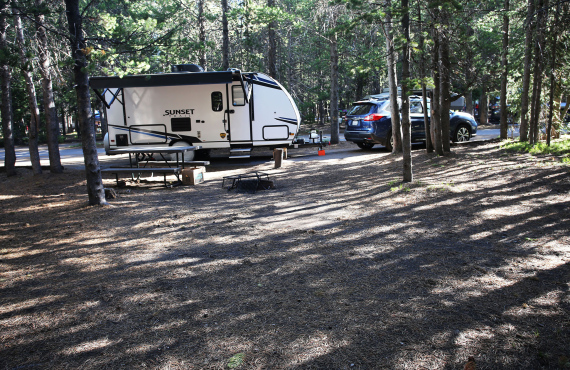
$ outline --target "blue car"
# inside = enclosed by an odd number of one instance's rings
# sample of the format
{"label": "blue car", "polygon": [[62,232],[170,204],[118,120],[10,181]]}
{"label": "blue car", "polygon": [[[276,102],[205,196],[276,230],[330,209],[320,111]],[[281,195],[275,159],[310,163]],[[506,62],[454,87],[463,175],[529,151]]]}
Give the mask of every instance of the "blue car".
{"label": "blue car", "polygon": [[[362,149],[371,149],[374,145],[379,144],[385,146],[388,151],[392,151],[392,139],[390,103],[389,99],[372,99],[356,102],[346,115],[346,127],[344,135],[346,140],[356,143]],[[460,113],[452,112],[450,118],[450,137],[453,142],[462,142],[469,141],[471,137],[476,135],[477,131],[477,124],[473,117],[466,113]],[[418,96],[410,96],[410,103],[411,135],[411,142],[425,141],[425,136],[423,108],[422,98]],[[428,101],[428,114],[429,112],[429,99]]]}

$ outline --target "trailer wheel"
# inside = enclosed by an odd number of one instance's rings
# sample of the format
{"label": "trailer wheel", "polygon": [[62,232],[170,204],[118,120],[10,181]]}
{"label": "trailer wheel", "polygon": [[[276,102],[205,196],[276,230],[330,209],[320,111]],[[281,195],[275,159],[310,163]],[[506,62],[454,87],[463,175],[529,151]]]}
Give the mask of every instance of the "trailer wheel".
{"label": "trailer wheel", "polygon": [[106,133],[103,140],[104,144],[105,152],[108,156],[110,151],[109,133]]}

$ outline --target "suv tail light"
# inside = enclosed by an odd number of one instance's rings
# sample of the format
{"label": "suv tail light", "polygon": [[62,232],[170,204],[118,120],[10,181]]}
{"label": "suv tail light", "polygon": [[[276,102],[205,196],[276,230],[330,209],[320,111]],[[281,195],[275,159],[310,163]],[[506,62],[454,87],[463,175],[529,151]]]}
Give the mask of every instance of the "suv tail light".
{"label": "suv tail light", "polygon": [[380,114],[376,113],[374,113],[367,116],[362,120],[367,121],[376,121],[381,119],[385,117]]}

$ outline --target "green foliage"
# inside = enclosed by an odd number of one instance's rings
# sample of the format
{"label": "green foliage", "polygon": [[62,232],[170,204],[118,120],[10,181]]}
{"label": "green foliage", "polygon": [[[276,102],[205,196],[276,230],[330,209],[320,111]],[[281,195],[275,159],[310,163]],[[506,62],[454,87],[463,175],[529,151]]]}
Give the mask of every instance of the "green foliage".
{"label": "green foliage", "polygon": [[261,5],[252,8],[253,13],[254,17],[253,23],[264,27],[273,22],[290,22],[294,21],[294,16],[284,11],[284,9],[277,7],[270,7]]}
{"label": "green foliage", "polygon": [[239,367],[244,364],[245,357],[245,353],[238,353],[234,355],[228,360],[227,367],[230,369],[234,369]]}
{"label": "green foliage", "polygon": [[399,192],[397,191],[405,192],[409,192],[411,190],[409,186],[403,184],[399,184],[401,185],[395,187],[391,187],[391,191],[394,192]]}
{"label": "green foliage", "polygon": [[529,153],[535,155],[540,154],[544,154],[561,155],[570,153],[570,137],[566,137],[560,140],[552,141],[550,146],[547,146],[545,142],[540,142],[534,145],[531,145],[527,142],[512,141],[508,141],[502,144],[502,149],[513,152],[525,153]]}
{"label": "green foliage", "polygon": [[162,48],[172,45],[175,38],[187,22],[186,17],[180,17],[178,5],[163,1],[150,2],[146,1],[121,3],[108,0],[100,3],[98,7],[91,7],[87,17],[90,21],[85,24],[86,32],[92,35],[97,35],[86,50],[86,54],[91,63],[90,72],[98,71],[106,75],[120,75],[146,73],[151,71],[156,72],[163,72],[168,70],[169,66],[164,64],[160,56],[163,52]]}
{"label": "green foliage", "polygon": [[[385,24],[386,13],[391,11],[396,45],[402,42],[399,21],[402,14],[399,1],[391,1],[391,8],[382,3],[359,0],[282,0],[268,8],[266,0],[229,1],[228,15],[230,50],[230,66],[249,71],[267,72],[267,25],[274,21],[278,42],[277,79],[292,93],[304,120],[324,122],[330,98],[330,41],[332,35],[338,35],[340,108],[345,110],[354,101],[367,95],[381,92],[387,86]],[[131,1],[102,0],[94,2],[81,1],[87,45],[84,52],[88,60],[87,71],[92,75],[113,75],[122,76],[130,74],[168,72],[172,63],[199,63],[199,54],[206,53],[207,70],[219,70],[221,66],[221,10],[219,1],[203,0],[206,40],[200,40],[197,24],[197,5],[195,0],[151,0]],[[410,13],[412,28],[412,77],[399,83],[417,89],[422,81],[432,86],[429,51],[433,43],[430,26],[436,27],[448,36],[452,66],[452,91],[480,93],[481,81],[486,78],[491,91],[497,91],[502,31],[502,2],[476,2],[461,0],[431,0],[411,4]],[[69,56],[69,41],[62,36],[68,32],[62,3],[47,3],[39,8],[23,2],[27,14],[43,13],[50,26],[50,49],[54,57],[56,104],[68,114],[73,112],[75,101],[72,79],[73,60]],[[526,1],[513,1],[511,5],[510,61],[508,101],[513,112],[519,111],[526,10]],[[570,35],[567,31],[568,18],[560,19],[556,72],[561,94],[568,94],[570,57]],[[14,77],[14,121],[20,133],[29,114],[25,97],[20,94],[22,86],[21,77],[16,73]],[[10,42],[9,47],[0,51],[0,61],[18,67],[17,51]],[[419,55],[426,56],[426,78],[420,82]],[[34,38],[30,38],[28,52],[36,59],[37,49]],[[28,34],[33,34],[35,24],[25,17]],[[419,45],[419,35],[426,39],[422,51]],[[558,29],[550,22],[547,33]],[[445,14],[447,19],[437,18],[436,14]],[[13,39],[11,26],[8,39]],[[548,15],[553,20],[554,9]],[[32,70],[33,65],[23,67]],[[36,82],[40,81],[36,71]]]}
{"label": "green foliage", "polygon": [[10,46],[12,46],[15,44],[11,44],[6,48],[1,48],[0,51],[0,62],[2,65],[6,64],[13,67],[18,65],[20,58],[19,58],[17,50]]}

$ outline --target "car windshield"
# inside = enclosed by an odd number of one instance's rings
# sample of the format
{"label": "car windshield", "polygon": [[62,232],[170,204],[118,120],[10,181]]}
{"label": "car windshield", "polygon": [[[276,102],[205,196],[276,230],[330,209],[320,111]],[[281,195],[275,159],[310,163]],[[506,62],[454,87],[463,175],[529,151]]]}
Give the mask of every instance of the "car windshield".
{"label": "car windshield", "polygon": [[376,105],[372,104],[355,104],[347,114],[348,115],[363,115],[371,113],[375,113],[376,111],[375,109]]}
{"label": "car windshield", "polygon": [[423,110],[421,101],[417,100],[411,100],[410,103],[410,113],[423,113]]}

